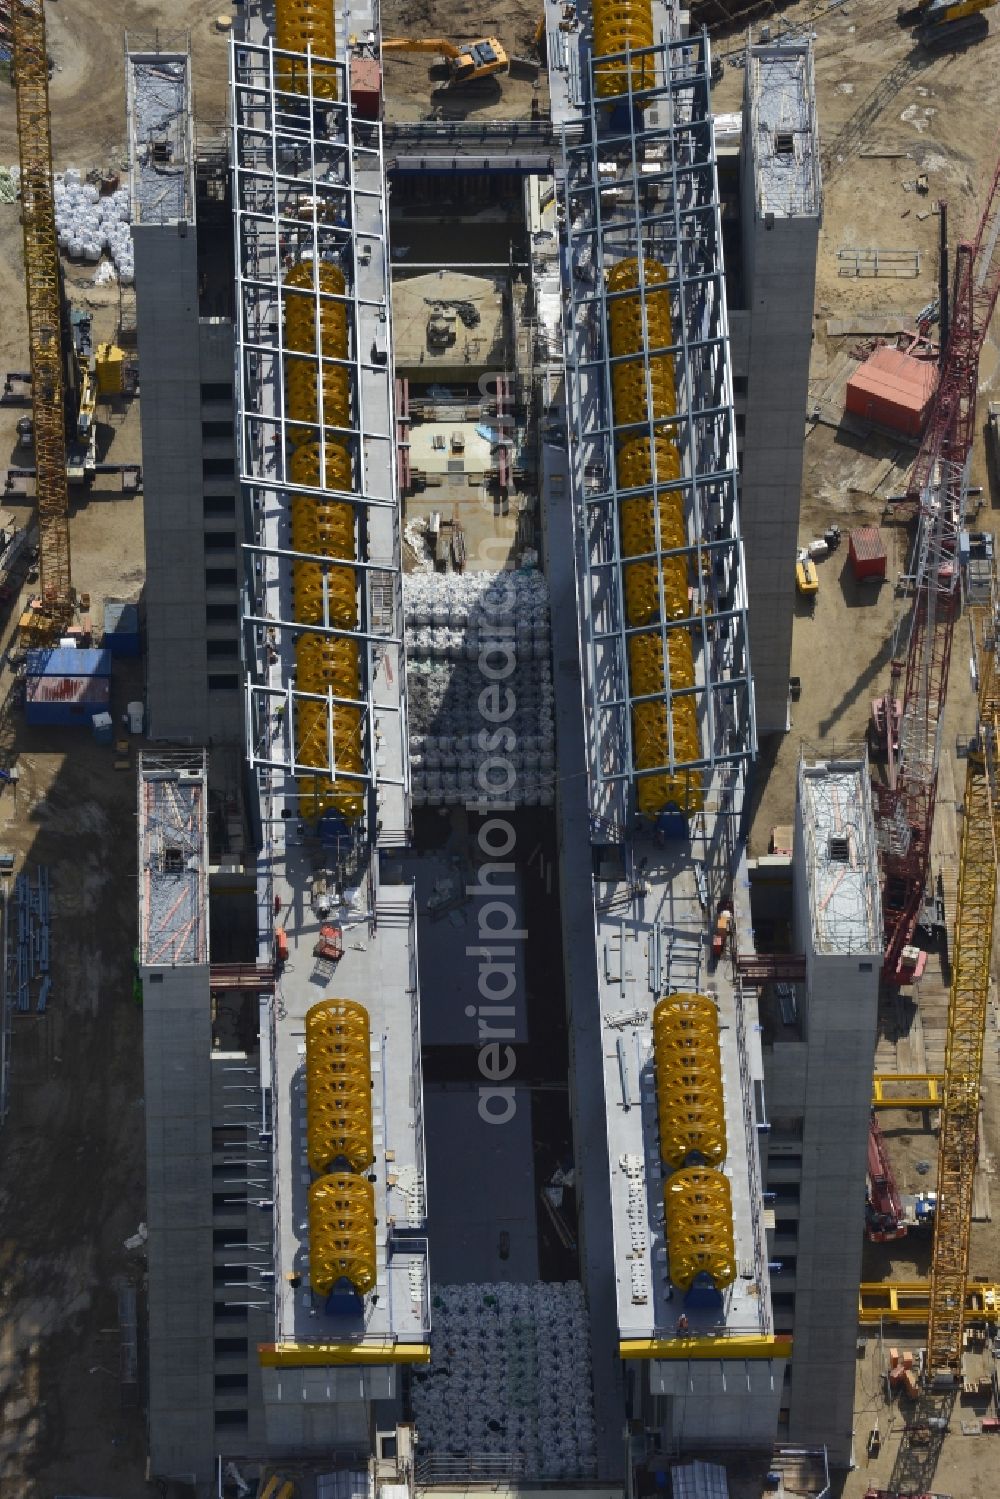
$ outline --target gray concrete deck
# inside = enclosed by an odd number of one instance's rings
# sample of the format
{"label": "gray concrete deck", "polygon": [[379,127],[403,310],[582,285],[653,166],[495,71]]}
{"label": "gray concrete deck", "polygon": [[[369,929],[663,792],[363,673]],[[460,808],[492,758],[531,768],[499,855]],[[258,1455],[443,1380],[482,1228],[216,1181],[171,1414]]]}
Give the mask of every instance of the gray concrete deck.
{"label": "gray concrete deck", "polygon": [[[598,962],[619,1328],[623,1339],[673,1335],[678,1315],[684,1309],[693,1332],[760,1334],[769,1291],[766,1262],[760,1252],[761,1201],[751,1198],[759,1179],[749,1168],[747,1119],[754,1117],[750,1093],[751,1059],[744,1020],[737,1007],[727,964],[710,968],[708,891],[710,828],[705,842],[699,833],[690,844],[657,844],[649,837],[634,840],[631,857],[643,872],[638,890],[622,880],[597,880]],[[718,1312],[683,1306],[683,1295],[672,1288],[668,1274],[663,1189],[668,1172],[661,1166],[651,1034],[652,1009],[660,995],[671,992],[707,992],[718,1005],[728,1147],[723,1171],[730,1184],[738,1275]],[[635,1187],[641,1188],[642,1219],[636,1220]]]}

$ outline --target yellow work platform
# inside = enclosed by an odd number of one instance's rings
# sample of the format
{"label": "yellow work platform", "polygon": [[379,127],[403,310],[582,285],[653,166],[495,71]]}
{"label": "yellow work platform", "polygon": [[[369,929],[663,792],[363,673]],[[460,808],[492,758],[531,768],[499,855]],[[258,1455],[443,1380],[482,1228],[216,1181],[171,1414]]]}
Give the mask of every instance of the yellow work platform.
{"label": "yellow work platform", "polygon": [[792,1350],[792,1339],[790,1335],[707,1335],[644,1339],[629,1339],[620,1341],[620,1355],[622,1359],[648,1359],[682,1361],[689,1360],[713,1360],[779,1359],[790,1358]]}
{"label": "yellow work platform", "polygon": [[430,1359],[430,1344],[406,1344],[388,1340],[373,1340],[366,1342],[342,1342],[319,1344],[304,1343],[258,1344],[258,1360],[262,1367],[294,1368],[339,1365],[376,1365],[428,1363]]}
{"label": "yellow work platform", "polygon": [[[886,1322],[927,1326],[929,1315],[929,1282],[876,1283],[861,1284],[859,1299],[859,1321],[863,1326]],[[966,1286],[965,1317],[995,1322],[1000,1318],[1000,1283],[971,1283]]]}
{"label": "yellow work platform", "polygon": [[[924,1074],[884,1073],[874,1075],[872,1107],[876,1109],[917,1109],[940,1108],[942,1103],[944,1077],[940,1074]],[[904,1092],[889,1091],[902,1087]]]}

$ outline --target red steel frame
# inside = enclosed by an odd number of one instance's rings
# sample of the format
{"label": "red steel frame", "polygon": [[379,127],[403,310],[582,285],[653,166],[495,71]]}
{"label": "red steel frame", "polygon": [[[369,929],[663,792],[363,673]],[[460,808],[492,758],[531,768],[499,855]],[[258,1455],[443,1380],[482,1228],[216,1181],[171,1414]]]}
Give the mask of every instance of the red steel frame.
{"label": "red steel frame", "polygon": [[919,504],[922,533],[917,546],[917,577],[906,663],[899,765],[893,787],[875,786],[882,851],[885,976],[897,979],[902,948],[911,940],[919,914],[928,874],[939,765],[941,720],[947,688],[955,621],[959,606],[957,534],[961,527],[967,464],[975,428],[979,358],[1000,289],[1000,167],[998,163],[974,241],[958,245],[951,324],[939,383],[906,494]]}

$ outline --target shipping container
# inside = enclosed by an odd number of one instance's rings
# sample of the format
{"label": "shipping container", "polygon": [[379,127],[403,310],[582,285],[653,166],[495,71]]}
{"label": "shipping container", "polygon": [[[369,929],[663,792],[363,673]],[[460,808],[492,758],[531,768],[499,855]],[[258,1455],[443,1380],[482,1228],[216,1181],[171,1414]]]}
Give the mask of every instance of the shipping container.
{"label": "shipping container", "polygon": [[60,676],[85,677],[110,677],[112,669],[111,653],[106,649],[53,648],[49,649],[31,649],[26,652],[26,669],[28,677]]}
{"label": "shipping container", "polygon": [[857,417],[911,437],[918,437],[924,430],[938,379],[937,368],[933,362],[916,358],[891,347],[884,347],[876,350],[859,368],[848,382],[846,390],[846,410]]}
{"label": "shipping container", "polygon": [[105,648],[111,651],[113,655],[124,657],[138,657],[140,653],[140,640],[138,610],[134,603],[112,602],[105,605],[103,643]]}
{"label": "shipping container", "polygon": [[876,527],[863,527],[851,531],[849,538],[849,554],[853,573],[856,580],[861,581],[868,579],[885,579],[887,570],[887,554],[880,533]]}
{"label": "shipping container", "polygon": [[110,708],[110,678],[106,676],[32,676],[26,681],[25,718],[28,725],[51,725],[91,727],[93,716]]}
{"label": "shipping container", "polygon": [[355,111],[361,118],[375,120],[380,118],[382,82],[380,64],[374,59],[353,56],[350,63],[350,100]]}

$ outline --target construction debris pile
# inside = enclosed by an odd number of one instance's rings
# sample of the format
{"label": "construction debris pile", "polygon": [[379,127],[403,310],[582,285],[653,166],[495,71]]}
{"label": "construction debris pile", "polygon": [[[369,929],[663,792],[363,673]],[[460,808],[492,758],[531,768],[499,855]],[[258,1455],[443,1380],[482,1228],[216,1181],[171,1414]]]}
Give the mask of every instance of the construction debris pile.
{"label": "construction debris pile", "polygon": [[581,1284],[563,1283],[451,1285],[434,1288],[431,1366],[413,1373],[412,1396],[414,1418],[422,1446],[438,1454],[508,1457],[520,1464],[516,1470],[522,1479],[566,1480],[593,1477],[596,1471],[596,1437],[591,1393],[589,1331]]}
{"label": "construction debris pile", "polygon": [[549,656],[550,623],[547,586],[541,574],[525,573],[416,574],[405,579],[404,602],[407,648],[407,677],[413,800],[416,806],[462,805],[490,795],[517,805],[549,805],[553,802],[555,780],[553,694]]}

